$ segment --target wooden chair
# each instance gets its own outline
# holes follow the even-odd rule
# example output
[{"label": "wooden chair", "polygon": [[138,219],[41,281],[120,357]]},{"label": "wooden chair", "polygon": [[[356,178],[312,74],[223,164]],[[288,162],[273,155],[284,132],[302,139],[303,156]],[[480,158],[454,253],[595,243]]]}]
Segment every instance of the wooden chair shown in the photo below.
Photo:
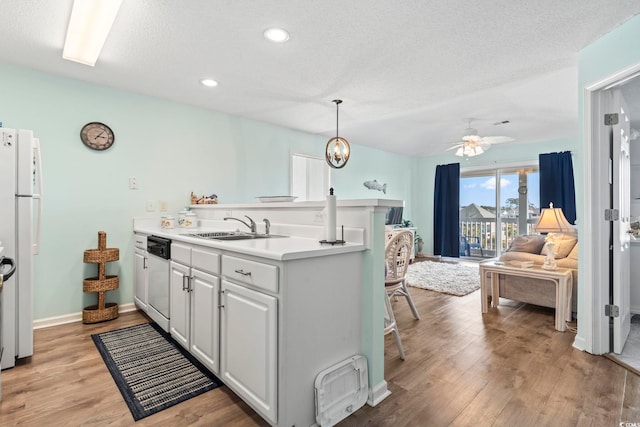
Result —
[{"label": "wooden chair", "polygon": [[385,306],[386,311],[385,320],[385,334],[389,333],[393,333],[400,352],[400,356],[404,361],[404,353],[391,304],[391,297],[404,296],[408,303],[413,315],[416,319],[420,319],[419,314],[412,299],[406,283],[406,275],[410,261],[411,250],[413,246],[413,234],[409,231],[401,231],[394,234],[392,238],[387,242],[385,250],[385,289],[386,293]]}]

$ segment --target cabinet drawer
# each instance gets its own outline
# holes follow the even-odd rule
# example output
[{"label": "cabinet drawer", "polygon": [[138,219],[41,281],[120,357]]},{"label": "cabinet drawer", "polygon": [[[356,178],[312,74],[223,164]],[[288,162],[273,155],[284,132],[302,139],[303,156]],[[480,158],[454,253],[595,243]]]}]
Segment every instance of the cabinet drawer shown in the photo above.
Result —
[{"label": "cabinet drawer", "polygon": [[183,264],[189,266],[191,263],[191,246],[189,246],[177,243],[171,243],[171,258],[172,260]]},{"label": "cabinet drawer", "polygon": [[142,249],[146,251],[147,249],[147,235],[137,234],[138,233],[134,234],[134,240],[135,248]]},{"label": "cabinet drawer", "polygon": [[236,281],[252,285],[273,292],[278,292],[278,267],[271,265],[225,255],[222,258],[222,274]]},{"label": "cabinet drawer", "polygon": [[201,247],[193,247],[191,254],[191,266],[200,270],[213,274],[220,274],[220,255],[212,250],[207,248]]}]

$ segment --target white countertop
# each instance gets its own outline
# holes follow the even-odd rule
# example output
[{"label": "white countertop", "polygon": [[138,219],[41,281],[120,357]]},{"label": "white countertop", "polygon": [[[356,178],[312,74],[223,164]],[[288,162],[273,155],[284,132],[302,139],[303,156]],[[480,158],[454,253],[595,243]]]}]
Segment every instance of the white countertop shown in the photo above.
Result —
[{"label": "white countertop", "polygon": [[[209,204],[198,204],[190,205],[190,209],[215,210],[242,209],[267,209],[278,208],[285,209],[289,208],[304,209],[325,208],[326,201],[300,201],[298,202],[252,203],[231,203]],[[383,208],[404,206],[403,200],[387,199],[337,199],[336,206],[340,208],[384,207]]]},{"label": "white countertop", "polygon": [[331,255],[345,253],[363,251],[367,248],[364,244],[357,242],[338,245],[322,244],[316,239],[312,238],[291,236],[229,241],[219,240],[212,240],[188,236],[184,234],[218,231],[229,231],[229,229],[223,230],[219,228],[215,229],[207,227],[166,229],[159,226],[142,223],[134,224],[134,232],[149,235],[154,235],[171,239],[177,241],[230,251],[275,260],[282,261]]}]

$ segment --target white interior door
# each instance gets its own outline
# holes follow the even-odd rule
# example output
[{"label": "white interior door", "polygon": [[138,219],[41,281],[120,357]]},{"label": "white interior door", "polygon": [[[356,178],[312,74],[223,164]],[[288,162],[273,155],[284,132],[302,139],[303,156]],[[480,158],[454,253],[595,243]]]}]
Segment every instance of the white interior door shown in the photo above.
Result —
[{"label": "white interior door", "polygon": [[612,246],[613,252],[612,278],[613,305],[618,307],[618,315],[613,317],[613,351],[618,354],[622,352],[625,343],[629,334],[631,317],[630,306],[630,236],[628,232],[630,228],[630,206],[631,202],[630,185],[630,141],[629,137],[630,125],[626,104],[618,88],[614,88],[606,94],[610,107],[608,111],[618,114],[618,123],[608,127],[609,139],[612,144],[611,172],[613,208],[618,210],[619,220],[613,222]]}]

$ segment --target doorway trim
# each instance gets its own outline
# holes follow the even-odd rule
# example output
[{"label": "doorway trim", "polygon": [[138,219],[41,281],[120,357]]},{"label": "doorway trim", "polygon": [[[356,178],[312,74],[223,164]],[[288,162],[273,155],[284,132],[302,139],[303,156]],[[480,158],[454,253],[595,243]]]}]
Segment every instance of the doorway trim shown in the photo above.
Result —
[{"label": "doorway trim", "polygon": [[609,300],[608,262],[604,261],[608,259],[608,225],[602,220],[604,209],[608,207],[608,177],[609,173],[608,162],[598,160],[609,158],[608,145],[598,144],[604,125],[600,119],[605,112],[602,109],[602,95],[605,90],[622,83],[640,72],[640,63],[636,63],[584,88],[584,137],[582,143],[584,158],[583,166],[584,188],[584,217],[581,228],[580,245],[588,250],[580,250],[579,266],[584,266],[580,274],[578,293],[579,304],[578,323],[579,330],[573,345],[577,348],[597,355],[609,352],[609,320],[604,314],[604,306]]}]

